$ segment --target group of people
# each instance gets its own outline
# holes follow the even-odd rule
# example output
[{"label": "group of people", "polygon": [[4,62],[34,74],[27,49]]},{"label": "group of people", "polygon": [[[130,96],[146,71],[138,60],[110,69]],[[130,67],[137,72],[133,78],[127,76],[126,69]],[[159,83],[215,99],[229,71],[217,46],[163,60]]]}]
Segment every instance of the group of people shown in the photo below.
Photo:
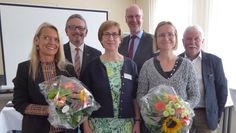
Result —
[{"label": "group of people", "polygon": [[[40,25],[33,39],[33,44],[30,59],[18,65],[16,76],[13,80],[14,86],[14,95],[13,102],[15,109],[23,115],[22,128],[22,133],[74,133],[78,132],[89,133],[149,133],[140,114],[140,98],[146,95],[151,88],[161,84],[169,85],[174,87],[178,95],[188,103],[195,113],[190,133],[215,133],[222,114],[227,97],[227,81],[225,76],[221,59],[213,54],[207,53],[202,50],[202,46],[204,42],[204,35],[202,29],[198,26],[189,26],[185,31],[182,40],[185,50],[181,55],[175,55],[174,52],[178,46],[178,35],[175,27],[170,21],[163,21],[158,24],[155,30],[154,36],[142,30],[143,20],[143,11],[138,5],[134,4],[126,9],[125,19],[130,30],[130,34],[122,39],[122,34],[120,26],[117,22],[109,20],[101,24],[98,31],[98,39],[105,50],[103,54],[99,51],[85,44],[84,39],[88,32],[86,21],[81,15],[77,14],[71,15],[66,22],[65,31],[70,41],[62,47],[57,28],[49,23],[44,23]],[[93,95],[95,99],[101,106],[97,111],[94,111],[90,117],[84,121],[80,128],[73,130],[64,129],[51,126],[47,119],[50,110],[44,96],[40,93],[39,83],[53,78],[58,75],[64,75],[68,77],[76,77],[85,84]],[[76,62],[77,58],[79,58],[79,63]]]}]

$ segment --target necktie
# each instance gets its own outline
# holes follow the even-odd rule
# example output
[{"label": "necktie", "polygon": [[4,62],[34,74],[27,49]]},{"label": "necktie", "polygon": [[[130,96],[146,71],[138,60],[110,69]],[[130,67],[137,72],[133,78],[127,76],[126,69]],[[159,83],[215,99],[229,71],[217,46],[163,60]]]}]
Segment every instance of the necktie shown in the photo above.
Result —
[{"label": "necktie", "polygon": [[134,41],[137,36],[135,35],[134,34],[131,38],[131,42],[129,47],[128,54],[129,58],[133,59],[131,58],[133,58],[134,50]]},{"label": "necktie", "polygon": [[75,48],[76,52],[75,59],[75,71],[77,75],[78,79],[80,75],[80,54],[79,53],[80,49],[79,48]]}]

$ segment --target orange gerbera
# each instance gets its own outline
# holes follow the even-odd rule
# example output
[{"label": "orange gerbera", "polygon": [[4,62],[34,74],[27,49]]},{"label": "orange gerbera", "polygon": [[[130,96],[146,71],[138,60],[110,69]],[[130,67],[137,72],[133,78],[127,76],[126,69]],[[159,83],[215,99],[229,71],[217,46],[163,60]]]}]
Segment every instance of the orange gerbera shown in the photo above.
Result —
[{"label": "orange gerbera", "polygon": [[158,102],[155,104],[154,105],[156,110],[159,111],[163,111],[164,110],[166,105],[165,104],[165,103],[158,101],[160,102]]},{"label": "orange gerbera", "polygon": [[75,88],[75,86],[73,82],[67,82],[63,84],[62,83],[62,88],[67,89],[71,89]]},{"label": "orange gerbera", "polygon": [[177,97],[174,95],[169,95],[169,100],[175,102],[177,102]]}]

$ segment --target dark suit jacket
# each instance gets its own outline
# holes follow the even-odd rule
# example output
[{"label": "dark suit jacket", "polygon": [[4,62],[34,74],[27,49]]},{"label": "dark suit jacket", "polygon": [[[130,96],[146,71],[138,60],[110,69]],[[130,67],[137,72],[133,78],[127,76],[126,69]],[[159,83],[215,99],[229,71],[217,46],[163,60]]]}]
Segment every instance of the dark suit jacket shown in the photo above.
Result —
[{"label": "dark suit jacket", "polygon": [[[228,93],[227,86],[227,80],[224,73],[222,61],[220,58],[212,54],[208,53],[202,51],[202,75],[205,93],[205,104],[207,121],[209,129],[214,130],[217,128],[218,122],[220,120],[223,110],[224,112],[224,107],[226,102]],[[184,53],[183,53],[179,55],[183,57],[184,57]]]},{"label": "dark suit jacket", "polygon": [[[137,64],[138,72],[139,72],[144,62],[154,56],[153,51],[153,36],[151,34],[144,32],[143,33],[141,39],[133,59],[136,64]],[[125,56],[128,57],[128,50],[129,46],[130,36],[126,36],[122,41],[119,48],[119,53],[120,53]]]},{"label": "dark suit jacket", "polygon": [[[28,115],[24,113],[27,106],[30,104],[48,105],[43,95],[40,90],[39,86],[39,82],[40,83],[44,81],[42,73],[42,69],[40,65],[39,64],[38,73],[38,78],[34,81],[32,77],[29,73],[30,65],[30,61],[26,61],[19,64],[18,67],[16,76],[13,80],[14,86],[14,96],[13,100],[14,108],[23,115],[22,128],[22,132],[25,133],[49,133],[50,125],[50,124],[47,119],[47,116],[29,115]],[[76,77],[75,70],[74,72],[74,68],[71,64],[66,67],[66,71],[61,71],[57,68],[56,72],[58,76],[59,75],[64,75],[68,77]]]},{"label": "dark suit jacket", "polygon": [[[84,72],[84,68],[85,69],[88,63],[97,57],[101,55],[101,52],[98,50],[87,45],[84,45],[83,57],[82,61],[82,65],[80,74],[81,76]],[[65,44],[64,45],[64,51],[66,59],[72,63],[72,60],[70,47],[69,42]]]}]

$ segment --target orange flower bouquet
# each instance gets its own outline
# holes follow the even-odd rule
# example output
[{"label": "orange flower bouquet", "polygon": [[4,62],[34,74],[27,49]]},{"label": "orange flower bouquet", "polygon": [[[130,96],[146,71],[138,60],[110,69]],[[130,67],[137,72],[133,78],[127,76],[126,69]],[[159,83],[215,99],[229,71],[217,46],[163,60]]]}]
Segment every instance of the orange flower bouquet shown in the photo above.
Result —
[{"label": "orange flower bouquet", "polygon": [[176,94],[173,87],[162,85],[150,89],[150,91],[145,96],[141,98],[141,114],[144,120],[147,127],[151,132],[156,133],[180,133],[188,131],[191,124],[192,118],[194,115],[194,113],[187,102],[186,102]]},{"label": "orange flower bouquet", "polygon": [[93,111],[97,110],[100,106],[94,99],[92,95],[85,87],[80,81],[75,78],[62,76],[59,76],[49,81],[45,81],[39,84],[40,87],[44,96],[45,96],[47,103],[48,101],[50,112],[48,118],[49,122],[55,127],[60,127],[69,129],[73,129],[75,128],[85,120]]}]

